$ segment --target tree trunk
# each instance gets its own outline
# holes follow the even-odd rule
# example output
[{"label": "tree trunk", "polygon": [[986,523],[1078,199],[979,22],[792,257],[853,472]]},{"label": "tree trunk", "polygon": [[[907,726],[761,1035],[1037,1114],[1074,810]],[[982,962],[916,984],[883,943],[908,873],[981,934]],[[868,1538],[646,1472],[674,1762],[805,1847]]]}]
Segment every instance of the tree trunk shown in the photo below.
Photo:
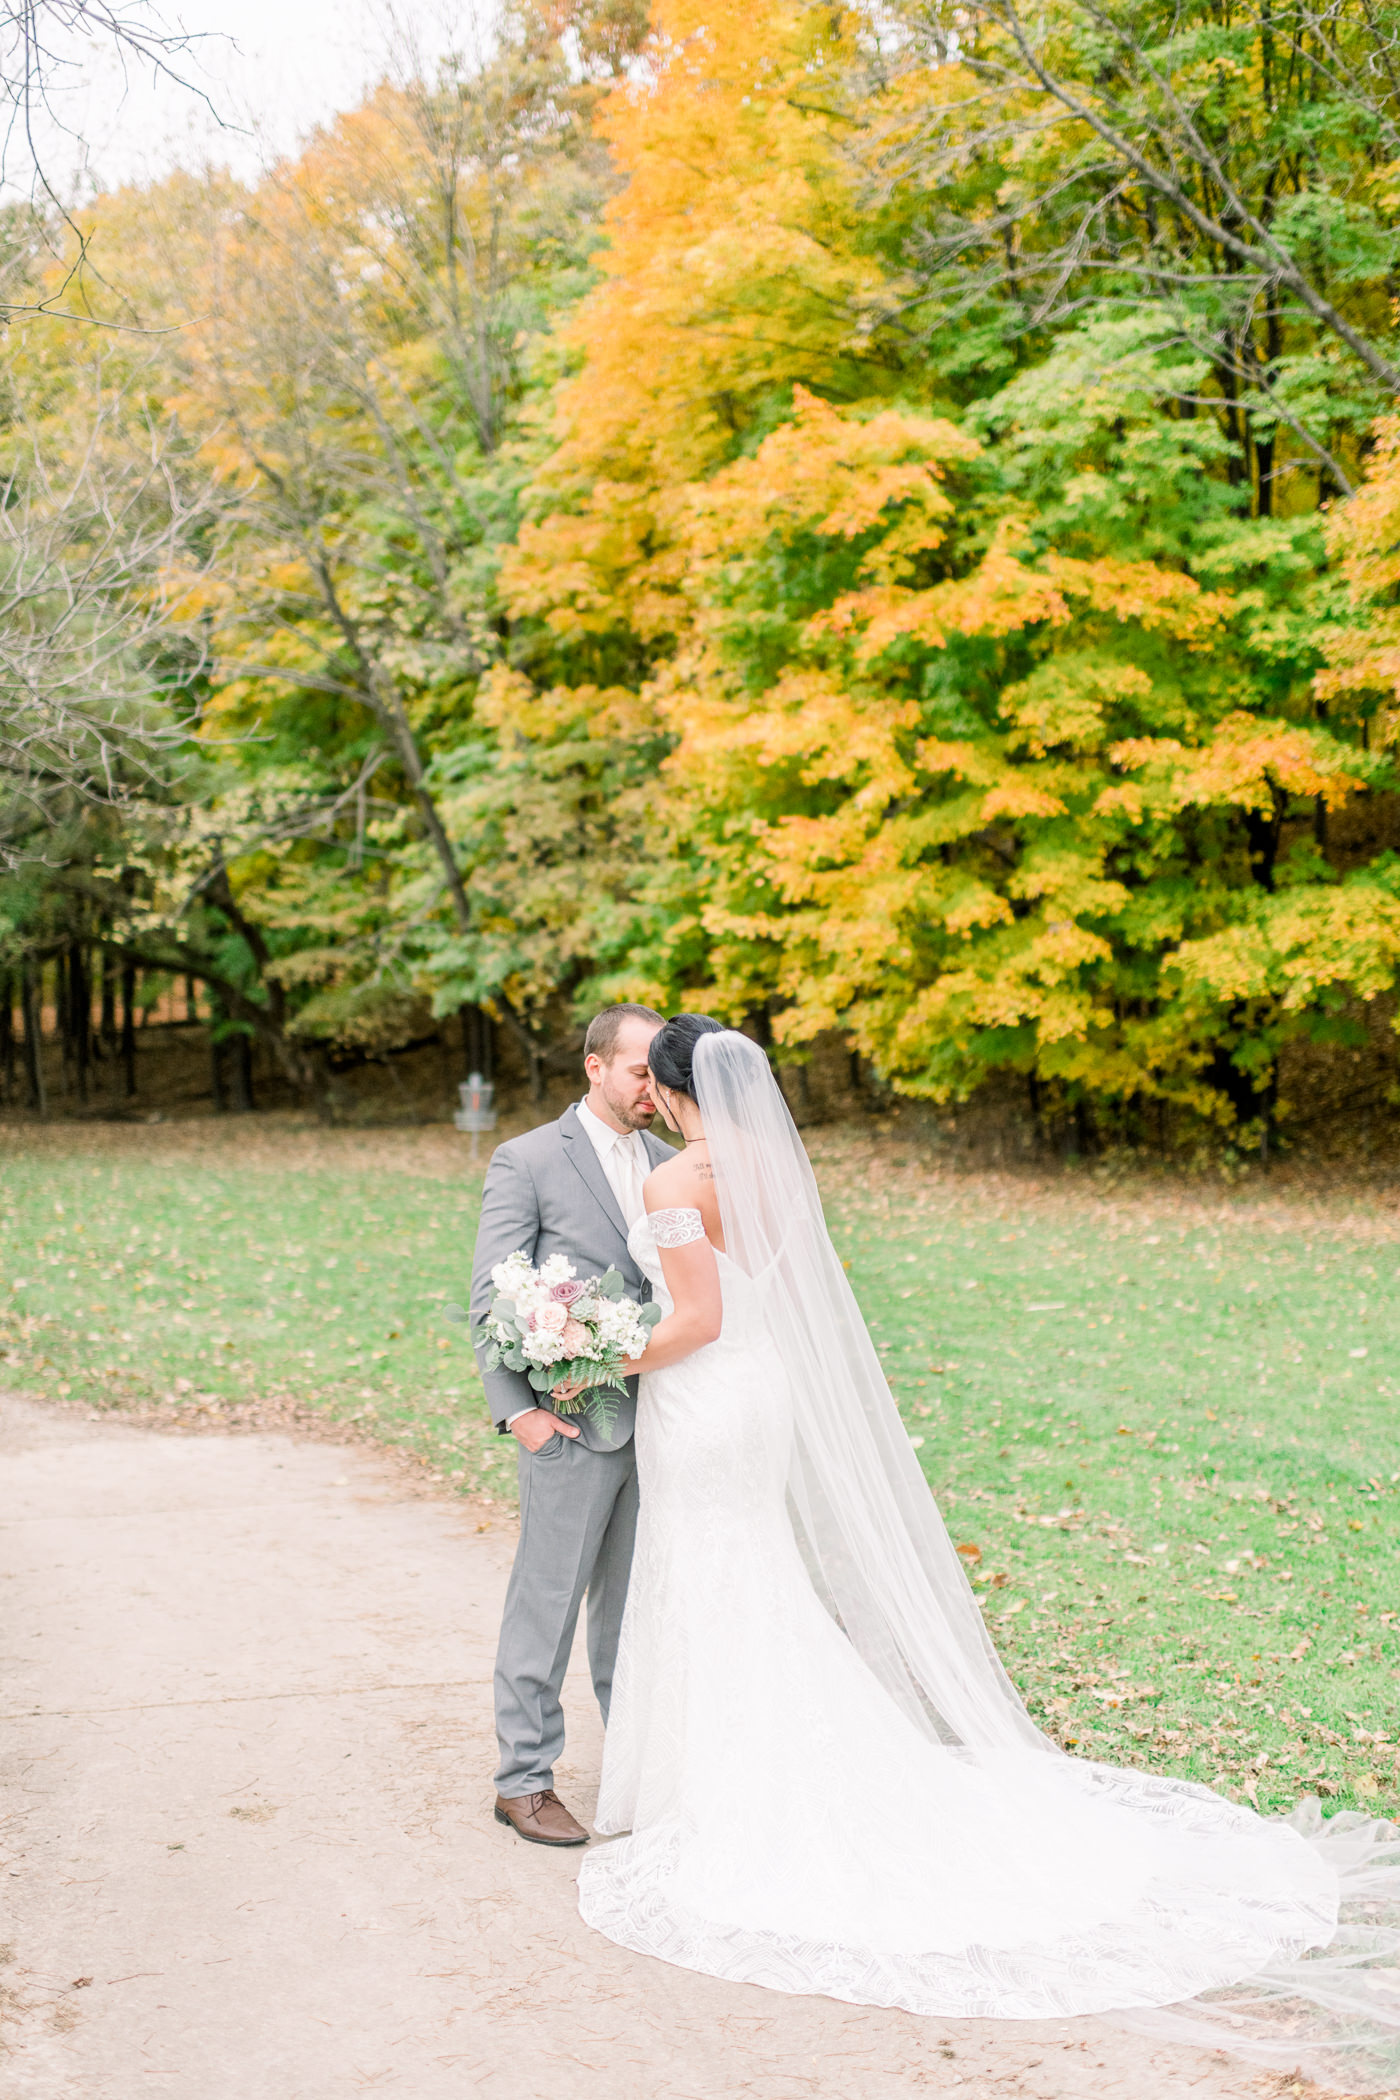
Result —
[{"label": "tree trunk", "polygon": [[53,962],[55,1016],[60,1043],[61,1061],[60,1066],[62,1095],[65,1101],[71,1097],[73,1049],[67,958],[61,949]]},{"label": "tree trunk", "polygon": [[1038,1153],[1045,1142],[1043,1106],[1043,1092],[1038,1076],[1033,1070],[1027,1073],[1027,1091],[1031,1117],[1034,1147]]},{"label": "tree trunk", "polygon": [[1273,437],[1266,439],[1256,436],[1254,444],[1257,484],[1257,498],[1256,513],[1259,518],[1270,518],[1273,513],[1273,486],[1275,445]]},{"label": "tree trunk", "polygon": [[101,961],[101,997],[100,1038],[105,1056],[112,1056],[117,1049],[116,996],[118,969],[116,960],[109,950],[103,949]]},{"label": "tree trunk", "polygon": [[225,1060],[227,1045],[219,1032],[227,1019],[223,998],[211,986],[209,1037],[212,1105],[215,1115],[222,1115],[228,1112],[228,1095]]},{"label": "tree trunk", "polygon": [[42,1052],[42,973],[32,958],[26,958],[23,966],[22,989],[25,1055],[29,1089],[29,1105],[41,1118],[46,1116],[47,1108]]},{"label": "tree trunk", "polygon": [[538,1103],[544,1099],[544,1053],[530,1029],[503,995],[498,993],[496,999],[508,1026],[515,1037],[526,1060],[532,1101]]},{"label": "tree trunk", "polygon": [[69,1020],[72,1041],[79,1104],[85,1107],[88,1103],[91,1056],[91,997],[84,951],[81,943],[75,941],[70,946],[68,960]]},{"label": "tree trunk", "polygon": [[0,1084],[3,1088],[3,1099],[8,1104],[13,1096],[15,1069],[15,1048],[13,1024],[13,977],[8,970],[0,974]]},{"label": "tree trunk", "polygon": [[137,1091],[136,1072],[135,1017],[136,969],[134,963],[128,961],[123,964],[121,976],[122,1007],[121,1030],[121,1054],[124,1070],[124,1092],[127,1099],[134,1098]]},{"label": "tree trunk", "polygon": [[245,1033],[238,1033],[231,1046],[233,1053],[232,1063],[233,1071],[232,1107],[234,1113],[248,1113],[254,1109],[252,1078],[252,1038]]},{"label": "tree trunk", "polygon": [[185,1020],[187,1025],[195,1025],[198,1020],[197,986],[195,978],[191,975],[185,975]]},{"label": "tree trunk", "polygon": [[1268,813],[1250,808],[1243,809],[1242,816],[1247,840],[1251,871],[1254,881],[1267,892],[1272,893],[1275,888],[1275,868],[1287,806],[1287,798],[1275,784],[1272,788],[1272,810]]},{"label": "tree trunk", "polygon": [[[1210,1065],[1203,1076],[1229,1103],[1238,1125],[1246,1125],[1268,1110],[1269,1094],[1256,1089],[1253,1079],[1236,1065],[1228,1048],[1222,1044],[1215,1046]],[[1232,1026],[1238,1026],[1244,1016],[1237,1010],[1228,1017]]]}]

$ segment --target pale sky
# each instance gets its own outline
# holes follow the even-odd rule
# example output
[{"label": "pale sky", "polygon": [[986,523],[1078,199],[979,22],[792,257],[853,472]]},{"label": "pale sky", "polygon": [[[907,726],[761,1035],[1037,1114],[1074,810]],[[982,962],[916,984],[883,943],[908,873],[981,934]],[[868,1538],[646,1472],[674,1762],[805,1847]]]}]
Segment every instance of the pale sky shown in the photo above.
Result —
[{"label": "pale sky", "polygon": [[[320,121],[357,102],[365,86],[382,72],[391,33],[386,0],[153,0],[143,14],[205,38],[174,62],[186,79],[209,95],[223,127],[195,94],[118,62],[100,49],[73,49],[74,66],[57,76],[53,103],[60,123],[40,123],[35,131],[46,172],[57,187],[73,195],[86,154],[87,186],[106,186],[158,177],[177,164],[225,163],[250,176],[268,154],[286,151]],[[468,0],[395,0],[393,14],[429,56],[456,41],[471,47],[489,10]],[[12,143],[8,170],[11,186],[27,187],[28,157],[19,143]]]}]

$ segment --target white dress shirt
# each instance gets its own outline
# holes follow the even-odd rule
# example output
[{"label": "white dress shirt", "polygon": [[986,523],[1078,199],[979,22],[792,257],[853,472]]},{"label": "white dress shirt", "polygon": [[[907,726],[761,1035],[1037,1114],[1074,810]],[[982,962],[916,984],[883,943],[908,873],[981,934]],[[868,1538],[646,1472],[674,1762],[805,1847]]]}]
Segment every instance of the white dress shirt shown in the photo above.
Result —
[{"label": "white dress shirt", "polygon": [[644,1213],[643,1185],[650,1168],[640,1132],[616,1132],[592,1112],[584,1099],[578,1106],[578,1118],[597,1155],[629,1230]]},{"label": "white dress shirt", "polygon": [[[629,1229],[644,1214],[643,1184],[651,1167],[639,1132],[622,1133],[611,1128],[590,1110],[585,1099],[578,1104],[578,1120],[594,1149]],[[506,1418],[505,1426],[508,1431],[511,1424],[530,1409],[519,1409]],[[545,1404],[543,1397],[535,1405]]]}]

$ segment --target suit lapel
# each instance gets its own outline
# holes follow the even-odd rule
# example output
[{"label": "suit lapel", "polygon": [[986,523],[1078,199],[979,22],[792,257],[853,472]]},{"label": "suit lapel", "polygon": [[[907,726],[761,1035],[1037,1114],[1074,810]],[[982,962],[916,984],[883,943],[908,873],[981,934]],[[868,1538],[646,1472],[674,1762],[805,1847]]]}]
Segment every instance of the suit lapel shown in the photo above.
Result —
[{"label": "suit lapel", "polygon": [[560,1120],[560,1132],[566,1156],[580,1176],[616,1232],[625,1250],[627,1241],[627,1226],[594,1147],[579,1123],[576,1107],[571,1104]]}]

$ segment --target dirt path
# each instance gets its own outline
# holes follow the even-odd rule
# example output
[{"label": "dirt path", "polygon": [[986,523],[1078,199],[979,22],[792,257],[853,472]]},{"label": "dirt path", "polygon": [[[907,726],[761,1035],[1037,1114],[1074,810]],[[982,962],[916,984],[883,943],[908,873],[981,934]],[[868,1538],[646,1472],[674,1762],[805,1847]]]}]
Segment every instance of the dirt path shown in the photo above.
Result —
[{"label": "dirt path", "polygon": [[[623,1953],[583,1929],[573,1905],[577,1857],[524,1846],[490,1821],[490,1661],[512,1541],[460,1505],[415,1497],[392,1466],[368,1453],[271,1437],[168,1436],[11,1400],[0,1402],[0,1597],[4,1597],[4,1856],[0,1863],[0,2008],[7,2012],[0,2085],[13,2100],[342,2100],[379,2092],[432,2100],[891,2100],[917,2092],[980,2100],[1234,2100],[1278,2088],[1208,2057],[1159,2050],[1092,2022],[1009,2027],[937,2022],[722,1984]],[[586,1814],[594,1796],[601,1732],[577,1683],[563,1795]]]}]

